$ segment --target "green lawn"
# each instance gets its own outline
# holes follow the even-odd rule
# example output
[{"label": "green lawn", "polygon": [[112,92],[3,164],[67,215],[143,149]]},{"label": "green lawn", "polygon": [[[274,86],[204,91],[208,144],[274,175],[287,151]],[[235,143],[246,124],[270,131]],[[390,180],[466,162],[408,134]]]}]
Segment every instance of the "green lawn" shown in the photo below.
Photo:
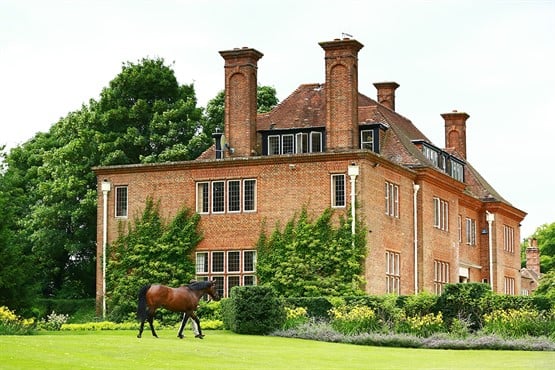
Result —
[{"label": "green lawn", "polygon": [[147,330],[141,339],[136,339],[136,331],[68,332],[44,333],[32,336],[0,336],[0,368],[5,369],[173,369],[292,369],[296,370],[315,369],[553,369],[555,365],[555,352],[496,351],[484,350],[437,350],[373,347],[329,343],[289,338],[239,335],[224,331],[207,331],[205,340],[194,339],[188,330],[184,340],[178,339],[174,330],[159,330],[159,339],[153,338]]}]

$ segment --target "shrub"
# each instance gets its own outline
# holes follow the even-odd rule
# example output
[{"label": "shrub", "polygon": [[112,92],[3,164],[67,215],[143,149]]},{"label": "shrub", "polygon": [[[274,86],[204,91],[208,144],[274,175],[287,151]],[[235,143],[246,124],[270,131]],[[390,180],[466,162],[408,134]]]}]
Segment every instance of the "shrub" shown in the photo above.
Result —
[{"label": "shrub", "polygon": [[373,310],[366,306],[358,305],[351,308],[345,305],[330,309],[329,313],[331,320],[331,324],[334,329],[343,334],[347,334],[351,335],[356,334],[373,332],[379,330],[381,326],[380,321]]},{"label": "shrub", "polygon": [[22,319],[7,307],[3,306],[0,306],[0,335],[25,335],[34,334],[35,330],[34,319]]},{"label": "shrub", "polygon": [[520,309],[497,310],[489,314],[484,315],[484,320],[485,324],[483,328],[483,332],[489,334],[497,334],[503,337],[515,338],[527,336],[552,336],[555,340],[555,316],[554,312],[549,313],[539,312],[535,309]]},{"label": "shrub", "polygon": [[439,297],[434,311],[443,313],[443,318],[448,327],[449,327],[454,319],[461,319],[465,320],[469,323],[471,330],[478,330],[482,325],[482,318],[483,314],[481,302],[483,298],[489,298],[492,294],[489,285],[481,283],[466,283],[462,284],[447,284],[443,292]]},{"label": "shrub", "polygon": [[63,325],[68,321],[69,315],[63,314],[58,314],[54,311],[48,315],[45,319],[41,319],[38,324],[38,327],[43,330],[54,331],[59,331]]},{"label": "shrub", "polygon": [[428,337],[435,333],[443,332],[445,329],[442,314],[440,311],[437,315],[432,313],[422,316],[413,316],[405,317],[398,321],[395,328],[396,332],[412,334],[419,337]]},{"label": "shrub", "polygon": [[262,286],[237,286],[232,288],[229,298],[222,300],[221,305],[224,327],[240,334],[267,334],[277,329],[282,327],[285,321],[285,311],[283,307],[283,303],[275,294],[271,288]]},{"label": "shrub", "polygon": [[296,327],[302,324],[307,323],[309,319],[308,317],[307,310],[303,307],[299,307],[293,308],[285,307],[286,319],[282,329],[287,329]]},{"label": "shrub", "polygon": [[220,301],[216,301],[212,300],[210,301],[200,300],[198,308],[196,312],[197,316],[204,321],[205,320],[221,320],[222,317]]},{"label": "shrub", "polygon": [[323,319],[328,319],[328,312],[333,306],[329,299],[324,297],[289,297],[285,298],[286,304],[293,307],[302,307],[306,309],[308,316],[312,318]]}]

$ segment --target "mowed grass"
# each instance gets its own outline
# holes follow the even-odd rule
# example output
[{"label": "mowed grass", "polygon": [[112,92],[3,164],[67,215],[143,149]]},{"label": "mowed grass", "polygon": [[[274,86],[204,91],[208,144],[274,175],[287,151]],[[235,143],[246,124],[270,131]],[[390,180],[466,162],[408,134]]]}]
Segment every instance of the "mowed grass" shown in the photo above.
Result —
[{"label": "mowed grass", "polygon": [[158,330],[159,338],[153,338],[147,330],[141,339],[136,338],[136,331],[66,332],[47,333],[31,336],[0,336],[0,369],[7,369],[214,369],[394,369],[555,369],[555,352],[548,352],[470,350],[438,350],[395,348],[361,346],[276,337],[239,335],[226,331],[207,331],[205,340],[194,339],[190,331],[186,331],[186,339],[179,340],[174,330]]}]

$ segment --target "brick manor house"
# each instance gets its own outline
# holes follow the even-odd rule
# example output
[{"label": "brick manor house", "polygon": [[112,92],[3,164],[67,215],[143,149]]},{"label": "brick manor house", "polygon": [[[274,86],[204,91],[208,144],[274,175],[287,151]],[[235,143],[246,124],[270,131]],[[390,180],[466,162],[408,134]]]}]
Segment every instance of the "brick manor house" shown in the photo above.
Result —
[{"label": "brick manor house", "polygon": [[263,220],[271,231],[279,220],[282,225],[305,205],[312,217],[318,217],[328,206],[345,215],[355,201],[356,218],[363,220],[367,229],[367,256],[364,263],[365,291],[370,294],[396,293],[405,295],[425,291],[440,294],[445,283],[466,282],[488,282],[497,293],[520,294],[520,224],[526,214],[504,199],[466,160],[466,113],[454,111],[444,114],[445,148],[433,144],[410,120],[395,111],[395,82],[374,83],[377,93],[376,101],[358,91],[358,52],[364,46],[353,38],[318,43],[324,51],[325,83],[302,84],[269,113],[257,114],[257,62],[264,55],[253,48],[240,48],[219,52],[224,59],[225,91],[225,128],[223,133],[214,133],[215,145],[193,161],[94,167],[98,179],[97,258],[97,304],[103,300],[103,255],[106,245],[117,239],[119,222],[127,222],[143,210],[148,196],[160,202],[163,217],[170,218],[185,206],[201,215],[200,227],[204,236],[195,253],[197,279],[217,279],[221,295],[227,296],[232,286],[256,284],[256,245]]}]

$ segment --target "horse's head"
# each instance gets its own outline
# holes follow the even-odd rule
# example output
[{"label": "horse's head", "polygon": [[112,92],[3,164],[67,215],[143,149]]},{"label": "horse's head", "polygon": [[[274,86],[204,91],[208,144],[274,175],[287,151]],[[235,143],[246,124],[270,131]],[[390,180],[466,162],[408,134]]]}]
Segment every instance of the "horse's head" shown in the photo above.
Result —
[{"label": "horse's head", "polygon": [[216,301],[217,301],[221,300],[216,287],[216,280],[211,280],[207,286],[206,292],[210,297]]}]

